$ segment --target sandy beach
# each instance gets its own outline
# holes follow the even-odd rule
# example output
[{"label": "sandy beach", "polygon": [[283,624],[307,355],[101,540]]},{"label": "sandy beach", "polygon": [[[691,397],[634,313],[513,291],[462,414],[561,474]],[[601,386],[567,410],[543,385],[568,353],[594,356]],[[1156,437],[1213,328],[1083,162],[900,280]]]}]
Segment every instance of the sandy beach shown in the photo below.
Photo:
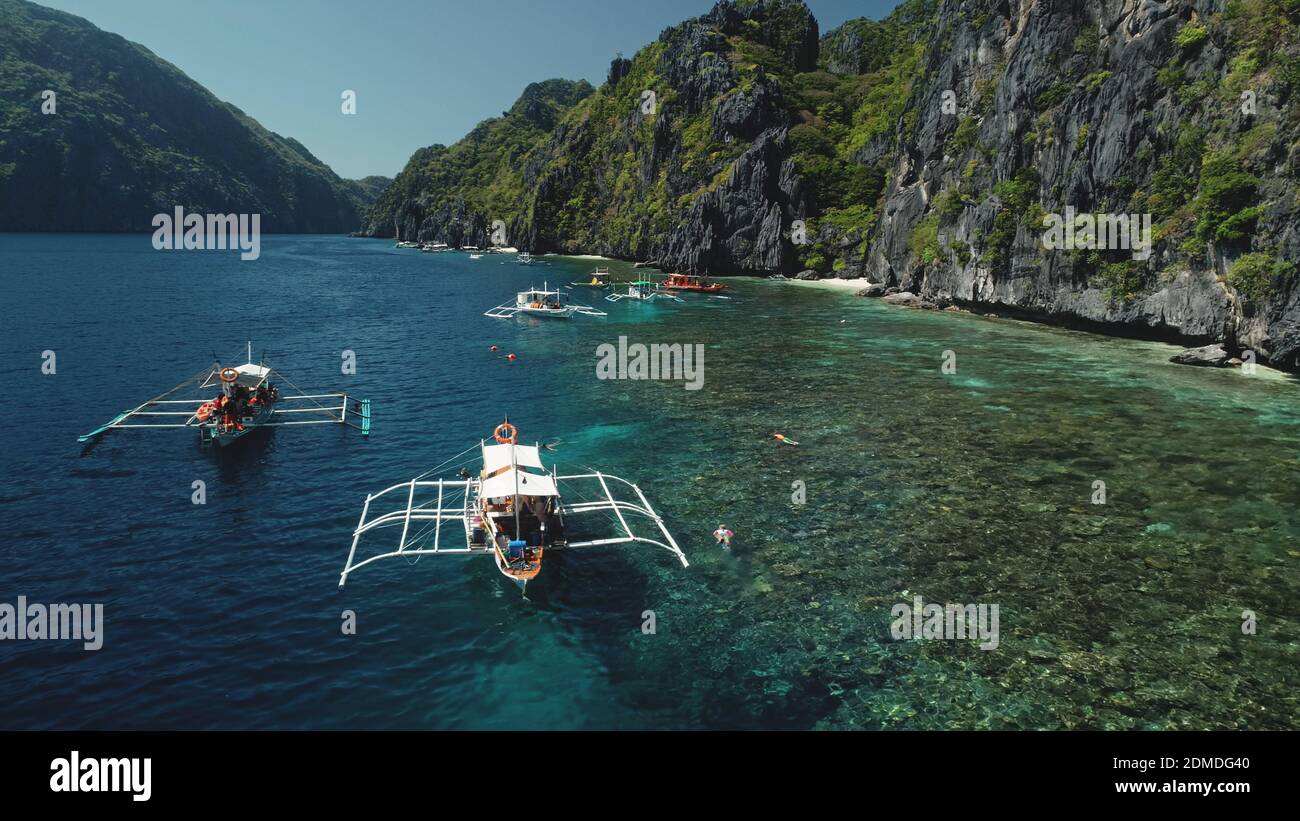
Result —
[{"label": "sandy beach", "polygon": [[850,279],[838,278],[825,278],[817,280],[805,280],[789,279],[785,281],[798,285],[810,286],[857,291],[862,289],[871,284],[870,280],[863,278]]}]

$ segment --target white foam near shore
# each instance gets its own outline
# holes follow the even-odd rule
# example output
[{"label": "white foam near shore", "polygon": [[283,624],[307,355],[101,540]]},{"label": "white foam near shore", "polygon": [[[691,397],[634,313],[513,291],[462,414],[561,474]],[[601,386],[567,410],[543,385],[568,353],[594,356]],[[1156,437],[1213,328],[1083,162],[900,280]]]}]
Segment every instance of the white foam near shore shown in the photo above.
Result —
[{"label": "white foam near shore", "polygon": [[786,281],[794,284],[827,288],[858,291],[872,284],[867,278],[850,279],[838,278],[826,278],[814,280],[800,280],[791,278]]}]

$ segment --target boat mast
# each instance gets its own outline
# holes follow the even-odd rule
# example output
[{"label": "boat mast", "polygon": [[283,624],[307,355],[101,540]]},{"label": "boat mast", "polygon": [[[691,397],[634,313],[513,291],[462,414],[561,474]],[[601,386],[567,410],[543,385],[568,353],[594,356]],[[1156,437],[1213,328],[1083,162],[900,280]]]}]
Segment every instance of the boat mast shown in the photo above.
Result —
[{"label": "boat mast", "polygon": [[[517,431],[510,442],[511,452],[511,463],[515,484],[514,504],[515,524],[515,539],[519,541],[521,537],[520,528],[520,508],[522,503],[519,493],[519,479],[517,467],[516,449]],[[506,420],[508,424],[508,415]]]}]

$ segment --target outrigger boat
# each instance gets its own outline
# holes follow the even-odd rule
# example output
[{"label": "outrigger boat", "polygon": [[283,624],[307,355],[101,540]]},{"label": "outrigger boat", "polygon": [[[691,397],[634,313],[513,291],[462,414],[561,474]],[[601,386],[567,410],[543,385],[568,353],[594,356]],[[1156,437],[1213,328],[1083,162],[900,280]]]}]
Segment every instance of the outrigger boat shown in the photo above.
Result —
[{"label": "outrigger boat", "polygon": [[575,314],[581,314],[595,316],[606,316],[606,313],[587,306],[571,303],[568,296],[558,291],[548,290],[545,282],[543,289],[530,288],[517,294],[514,302],[501,305],[486,311],[484,315],[493,318],[509,318],[519,315],[568,319]]},{"label": "outrigger boat", "polygon": [[593,287],[602,288],[610,286],[612,282],[610,271],[607,267],[597,267],[591,274],[587,280],[582,280],[571,282],[569,286],[584,287]]},{"label": "outrigger boat", "polygon": [[722,283],[710,282],[707,276],[691,274],[674,273],[668,275],[660,287],[666,290],[708,293],[716,293],[726,290],[728,286]]},{"label": "outrigger boat", "polygon": [[[260,428],[295,425],[342,424],[360,430],[363,436],[369,436],[371,421],[370,400],[352,400],[345,393],[282,395],[273,378],[293,385],[284,374],[262,363],[253,363],[250,342],[247,363],[232,367],[215,364],[160,395],[118,415],[109,422],[77,438],[83,444],[117,429],[198,428],[202,446],[225,446]],[[190,387],[210,393],[207,397],[186,399],[170,398],[175,394]],[[359,425],[348,421],[349,411],[358,417]]]},{"label": "outrigger boat", "polygon": [[[495,444],[484,440],[423,475],[367,496],[338,585],[343,588],[352,572],[385,558],[433,555],[492,555],[500,573],[522,589],[541,572],[544,556],[554,550],[640,542],[666,549],[686,568],[689,562],[644,494],[633,482],[599,472],[563,475],[541,463],[539,445],[517,445],[517,429],[507,421],[494,430]],[[603,513],[605,519],[619,526],[614,535],[598,538],[576,533],[568,520],[592,513]],[[395,549],[359,558],[357,549],[367,534],[380,529],[399,530]],[[457,479],[427,479],[431,475],[478,449],[482,466],[476,478],[462,468]],[[656,538],[637,535],[628,520],[634,515],[650,520],[659,531]],[[581,500],[569,504],[561,500],[561,489]],[[635,500],[617,498],[611,490],[611,485],[625,489],[622,495]]]},{"label": "outrigger boat", "polygon": [[525,251],[519,253],[516,258],[516,263],[520,264],[529,265],[534,264],[535,259],[530,252]]},{"label": "outrigger boat", "polygon": [[647,279],[628,283],[628,287],[624,293],[610,293],[604,298],[608,301],[615,302],[626,299],[649,302],[657,300],[670,300],[678,302],[684,301],[674,294],[656,289],[658,284]]}]

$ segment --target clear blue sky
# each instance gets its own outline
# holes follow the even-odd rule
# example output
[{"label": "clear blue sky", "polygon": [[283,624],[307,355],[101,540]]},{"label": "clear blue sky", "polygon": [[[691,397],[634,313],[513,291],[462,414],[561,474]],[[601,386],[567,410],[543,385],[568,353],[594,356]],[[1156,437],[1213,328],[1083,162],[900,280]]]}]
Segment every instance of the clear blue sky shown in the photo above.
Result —
[{"label": "clear blue sky", "polygon": [[[41,4],[85,17],[97,26],[141,44],[171,62],[223,100],[233,103],[273,131],[299,140],[343,177],[395,176],[415,149],[434,143],[454,143],[481,120],[506,110],[529,82],[556,77],[602,83],[611,58],[619,51],[629,57],[670,25],[709,11],[711,0],[291,0],[38,0]],[[883,17],[899,0],[807,0],[824,32],[852,17]],[[357,92],[357,115],[345,116],[339,111],[343,89]]]}]

